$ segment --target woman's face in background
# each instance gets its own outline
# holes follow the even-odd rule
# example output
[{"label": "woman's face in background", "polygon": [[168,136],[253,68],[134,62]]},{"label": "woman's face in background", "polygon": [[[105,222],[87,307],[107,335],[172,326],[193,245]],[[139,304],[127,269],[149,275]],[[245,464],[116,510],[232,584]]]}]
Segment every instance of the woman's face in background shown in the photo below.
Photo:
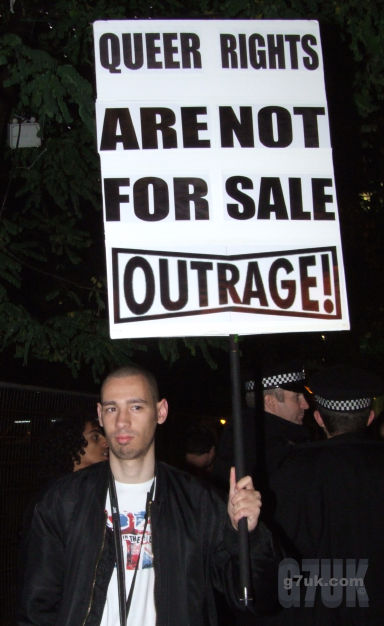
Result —
[{"label": "woman's face in background", "polygon": [[108,445],[100,427],[96,422],[86,422],[85,427],[83,432],[83,436],[87,442],[87,444],[84,448],[84,454],[80,454],[80,464],[75,462],[74,467],[74,471],[81,469],[98,462],[108,460]]}]

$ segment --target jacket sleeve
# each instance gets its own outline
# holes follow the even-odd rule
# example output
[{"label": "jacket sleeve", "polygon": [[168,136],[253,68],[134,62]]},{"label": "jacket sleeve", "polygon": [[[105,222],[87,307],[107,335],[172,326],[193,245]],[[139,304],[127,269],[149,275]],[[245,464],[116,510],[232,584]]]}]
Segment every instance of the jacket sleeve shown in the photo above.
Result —
[{"label": "jacket sleeve", "polygon": [[20,568],[20,580],[19,599],[17,611],[17,622],[18,626],[34,625],[39,626],[51,626],[57,623],[56,618],[61,599],[64,571],[64,543],[62,535],[62,526],[55,517],[53,513],[56,508],[53,501],[55,497],[48,492],[43,499],[35,507],[30,527],[22,541],[19,558]]}]

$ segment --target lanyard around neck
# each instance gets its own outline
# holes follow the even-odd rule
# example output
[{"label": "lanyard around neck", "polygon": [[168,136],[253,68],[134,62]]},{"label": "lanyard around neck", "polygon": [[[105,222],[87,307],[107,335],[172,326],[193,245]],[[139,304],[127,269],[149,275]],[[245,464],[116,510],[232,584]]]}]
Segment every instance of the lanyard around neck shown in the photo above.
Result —
[{"label": "lanyard around neck", "polygon": [[133,594],[141,553],[141,550],[150,515],[150,511],[154,492],[156,478],[154,478],[149,492],[147,492],[145,516],[145,523],[141,539],[139,553],[135,568],[134,575],[131,584],[128,596],[126,595],[125,574],[123,551],[121,537],[121,533],[120,516],[116,491],[115,481],[111,470],[109,467],[109,488],[113,527],[114,534],[115,552],[117,568],[119,606],[120,622],[121,626],[126,626]]}]

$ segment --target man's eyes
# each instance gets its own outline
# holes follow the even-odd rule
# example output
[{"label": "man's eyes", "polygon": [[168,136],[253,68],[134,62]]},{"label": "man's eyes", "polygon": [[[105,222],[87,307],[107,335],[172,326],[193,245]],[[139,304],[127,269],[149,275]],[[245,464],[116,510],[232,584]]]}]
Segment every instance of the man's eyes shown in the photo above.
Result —
[{"label": "man's eyes", "polygon": [[[144,407],[144,405],[140,404],[134,404],[130,405],[130,410],[139,411],[141,411]],[[104,412],[107,413],[111,413],[116,411],[118,409],[114,406],[110,406],[112,407],[104,407]]]}]

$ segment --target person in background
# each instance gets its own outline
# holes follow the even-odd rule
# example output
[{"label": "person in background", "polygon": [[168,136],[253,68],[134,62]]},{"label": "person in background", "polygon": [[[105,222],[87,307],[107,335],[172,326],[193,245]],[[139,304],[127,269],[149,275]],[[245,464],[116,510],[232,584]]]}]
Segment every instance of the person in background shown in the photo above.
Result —
[{"label": "person in background", "polygon": [[[269,474],[277,468],[279,464],[291,450],[292,446],[310,439],[310,434],[303,422],[305,412],[309,407],[305,394],[305,374],[302,364],[294,360],[283,362],[276,358],[265,362],[261,373],[249,372],[244,383],[244,394],[245,405],[242,412],[242,425],[246,473],[251,475],[258,489],[266,494],[268,490]],[[215,479],[221,484],[230,467],[234,462],[233,424],[230,424],[225,430],[218,444],[214,471]],[[263,507],[264,515],[267,507]]]},{"label": "person in background", "polygon": [[263,396],[264,414],[263,428],[264,432],[264,444],[265,468],[268,476],[276,469],[294,445],[308,441],[310,437],[309,431],[303,423],[305,411],[310,408],[306,398],[305,379],[305,374],[303,365],[294,359],[286,362],[273,361],[263,367],[261,382]]},{"label": "person in background", "polygon": [[[30,497],[26,504],[18,532],[21,538],[25,536],[30,527],[36,503],[47,488],[62,476],[81,470],[93,464],[108,460],[108,446],[102,429],[97,419],[92,417],[85,413],[81,413],[59,418],[53,422],[40,443],[40,466],[36,472],[36,488],[31,491]],[[22,547],[17,558],[21,564],[24,558]],[[19,544],[23,546],[23,539]],[[19,573],[23,567],[19,566]]]},{"label": "person in background", "polygon": [[213,468],[216,452],[216,437],[213,431],[208,427],[201,423],[190,426],[185,433],[184,444],[184,457],[186,470],[199,477],[209,479],[211,473]]},{"label": "person in background", "polygon": [[108,459],[108,446],[102,429],[99,424],[97,419],[83,413],[78,415],[73,415],[59,419],[53,423],[43,439],[41,444],[44,464],[41,472],[47,481],[68,473],[80,470],[91,465]]},{"label": "person in background", "polygon": [[[297,565],[294,574],[309,580],[306,585],[292,586],[290,598],[297,600],[283,610],[281,617],[286,617],[285,623],[301,625],[380,626],[384,624],[383,568],[384,558],[384,443],[369,436],[368,429],[374,418],[372,403],[374,396],[382,393],[382,381],[373,373],[344,365],[324,369],[313,376],[309,384],[315,400],[314,418],[325,433],[325,440],[293,446],[290,453],[271,478],[271,485],[276,497],[275,520],[293,548]],[[289,593],[282,586],[280,591],[283,601],[287,600]],[[315,573],[323,581],[321,585],[315,583]],[[312,562],[312,574],[305,569]]]},{"label": "person in background", "polygon": [[28,523],[37,497],[47,485],[63,475],[77,471],[95,463],[106,461],[108,457],[108,446],[102,429],[97,419],[83,412],[59,417],[52,422],[48,430],[42,438],[39,444],[39,451],[40,465],[36,472],[36,487],[32,494],[23,518],[23,527]]}]

